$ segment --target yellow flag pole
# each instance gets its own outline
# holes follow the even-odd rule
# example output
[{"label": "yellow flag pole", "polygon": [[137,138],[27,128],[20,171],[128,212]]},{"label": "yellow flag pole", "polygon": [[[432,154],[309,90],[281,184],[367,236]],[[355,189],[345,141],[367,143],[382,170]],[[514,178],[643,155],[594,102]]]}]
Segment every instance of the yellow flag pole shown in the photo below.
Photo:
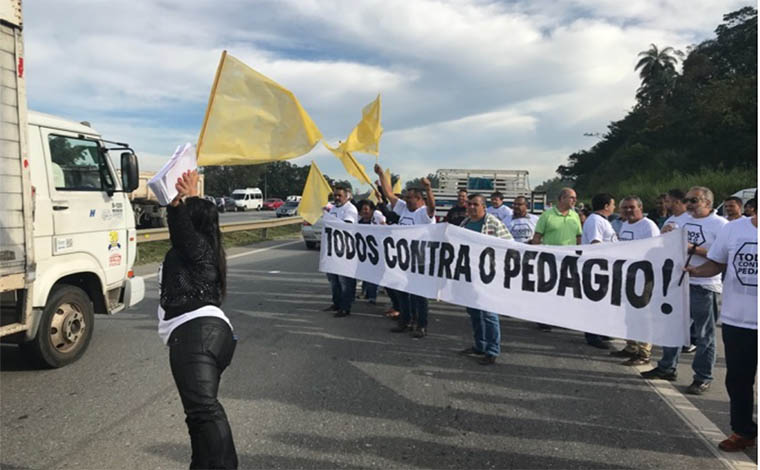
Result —
[{"label": "yellow flag pole", "polygon": [[211,91],[200,134],[199,134],[196,152],[196,157],[200,156],[202,142],[208,122],[209,115],[214,99],[222,68],[227,54],[227,50],[223,50],[215,76]]}]

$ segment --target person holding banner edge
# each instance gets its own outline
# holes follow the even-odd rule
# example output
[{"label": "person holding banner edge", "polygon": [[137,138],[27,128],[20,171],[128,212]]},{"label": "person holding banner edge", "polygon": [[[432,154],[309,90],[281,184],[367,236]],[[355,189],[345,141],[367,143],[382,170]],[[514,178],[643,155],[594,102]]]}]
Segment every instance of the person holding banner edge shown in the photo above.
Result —
[{"label": "person holding banner edge", "polygon": [[[332,296],[332,305],[326,308],[325,311],[335,311],[334,316],[340,318],[350,315],[351,308],[356,292],[356,279],[344,276],[328,273],[327,276],[331,286]],[[333,192],[334,204],[326,215],[326,217],[334,217],[348,223],[358,223],[358,212],[351,200],[351,194],[350,189],[342,186],[336,186]]]},{"label": "person holding banner edge", "polygon": [[[722,290],[722,283],[720,275],[709,277],[701,277],[690,278],[689,294],[690,302],[690,314],[696,336],[696,353],[692,362],[693,380],[685,392],[699,396],[709,389],[713,378],[712,373],[715,362],[715,318]],[[728,222],[713,211],[713,193],[709,188],[696,186],[691,188],[686,195],[685,199],[689,216],[683,219],[683,227],[688,233],[689,250],[694,253],[692,260],[693,266],[698,266],[707,262],[706,255],[720,231]],[[682,348],[663,347],[663,355],[655,368],[641,373],[642,378],[674,381],[677,377],[676,367]]]},{"label": "person holding banner edge", "polygon": [[[405,200],[401,199],[393,193],[389,182],[383,175],[383,170],[378,163],[373,168],[378,175],[384,192],[387,196],[393,211],[399,215],[398,225],[414,225],[436,223],[430,216],[434,213],[435,203],[430,182],[426,177],[422,179],[429,200],[425,201],[419,188],[407,188]],[[414,338],[422,338],[426,336],[428,319],[428,302],[427,298],[404,292],[397,291],[401,312],[398,319],[398,325],[390,330],[395,333],[407,331],[411,328]],[[416,319],[416,325],[411,327],[411,322]]]},{"label": "person holding banner edge", "polygon": [[[493,365],[500,353],[500,323],[498,314],[468,307],[466,310],[470,317],[473,333],[474,345],[460,352],[459,354],[483,356],[478,363],[482,365]],[[486,198],[478,193],[468,196],[467,209],[467,217],[461,222],[460,226],[466,229],[475,231],[482,234],[512,241],[512,236],[499,218],[486,212]]]},{"label": "person holding banner edge", "polygon": [[757,425],[753,420],[754,400],[754,385],[757,366],[757,240],[757,214],[750,218],[740,218],[724,226],[707,253],[707,261],[699,266],[688,265],[684,269],[693,277],[710,277],[725,272],[723,303],[721,307],[722,332],[725,351],[726,371],[725,383],[730,399],[730,421],[733,434],[718,444],[720,449],[729,452],[740,451],[756,445]]}]

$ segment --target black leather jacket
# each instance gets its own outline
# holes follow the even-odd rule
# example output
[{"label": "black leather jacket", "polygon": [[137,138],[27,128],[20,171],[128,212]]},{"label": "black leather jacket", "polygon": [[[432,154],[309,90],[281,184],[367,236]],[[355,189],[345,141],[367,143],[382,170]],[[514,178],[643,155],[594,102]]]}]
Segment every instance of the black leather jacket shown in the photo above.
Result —
[{"label": "black leather jacket", "polygon": [[197,309],[205,305],[221,306],[222,296],[217,263],[217,255],[210,241],[203,235],[195,230],[184,203],[180,203],[177,207],[168,206],[168,223],[172,247],[167,253],[164,259],[161,276],[161,292],[160,303],[165,312],[165,320],[167,320]]}]

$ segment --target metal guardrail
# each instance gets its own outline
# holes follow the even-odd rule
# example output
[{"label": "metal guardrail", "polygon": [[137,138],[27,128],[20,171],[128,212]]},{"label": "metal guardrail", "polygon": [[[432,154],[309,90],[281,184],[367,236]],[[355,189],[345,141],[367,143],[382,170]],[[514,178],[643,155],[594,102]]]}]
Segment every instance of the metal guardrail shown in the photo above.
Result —
[{"label": "metal guardrail", "polygon": [[[264,236],[266,236],[266,229],[271,228],[303,223],[303,219],[299,216],[287,217],[268,219],[256,221],[247,221],[226,223],[220,226],[221,232],[225,233],[230,232],[252,230],[259,230],[261,229],[265,231]],[[166,240],[170,238],[168,228],[156,228],[154,229],[145,229],[137,231],[137,243],[151,242],[154,241]]]}]

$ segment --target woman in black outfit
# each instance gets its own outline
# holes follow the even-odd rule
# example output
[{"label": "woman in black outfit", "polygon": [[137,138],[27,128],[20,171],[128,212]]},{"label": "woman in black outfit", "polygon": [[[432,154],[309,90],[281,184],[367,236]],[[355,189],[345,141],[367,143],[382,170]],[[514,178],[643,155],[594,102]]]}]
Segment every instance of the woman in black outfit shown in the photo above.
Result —
[{"label": "woman in black outfit", "polygon": [[192,453],[190,468],[237,468],[238,461],[230,427],[224,410],[217,397],[221,374],[231,361],[236,343],[229,320],[220,308],[226,289],[226,262],[215,204],[197,197],[198,174],[194,171],[185,173],[177,182],[178,195],[167,209],[171,246],[160,269],[159,335],[170,348],[170,366],[183,406],[191,441]]}]

